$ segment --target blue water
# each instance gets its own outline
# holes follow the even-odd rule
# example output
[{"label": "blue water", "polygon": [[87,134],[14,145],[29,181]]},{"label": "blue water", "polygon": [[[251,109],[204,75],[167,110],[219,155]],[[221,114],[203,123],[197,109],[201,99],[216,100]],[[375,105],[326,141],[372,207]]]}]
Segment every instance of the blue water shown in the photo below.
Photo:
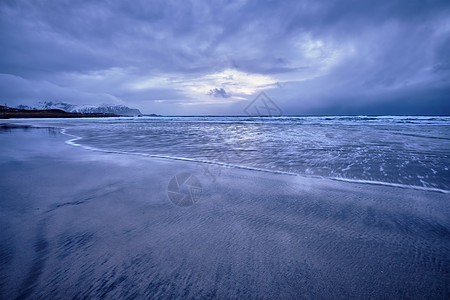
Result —
[{"label": "blue water", "polygon": [[357,117],[276,117],[272,118],[240,117],[169,117],[44,120],[33,122],[66,128],[67,133],[81,137],[76,143],[97,149],[181,158],[298,174],[319,176],[352,180],[394,184],[435,189],[450,190],[450,117],[372,117],[361,116]]}]

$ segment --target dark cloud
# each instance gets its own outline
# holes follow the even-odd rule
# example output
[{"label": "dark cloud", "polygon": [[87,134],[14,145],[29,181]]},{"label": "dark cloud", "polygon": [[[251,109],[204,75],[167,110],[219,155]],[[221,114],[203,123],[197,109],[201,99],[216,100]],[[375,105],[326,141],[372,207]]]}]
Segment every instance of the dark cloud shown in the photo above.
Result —
[{"label": "dark cloud", "polygon": [[208,94],[211,96],[218,98],[228,98],[231,96],[222,88],[213,88],[215,89],[211,89]]},{"label": "dark cloud", "polygon": [[[365,98],[360,111],[376,111],[374,102],[396,111],[394,95],[404,95],[402,99],[414,98],[416,94],[408,94],[419,89],[435,103],[444,103],[450,100],[445,94],[434,91],[449,88],[450,64],[450,3],[446,0],[397,0],[371,1],[367,0],[315,1],[311,0],[273,1],[135,1],[131,4],[125,1],[18,1],[0,1],[0,46],[1,100],[17,103],[45,97],[69,98],[73,102],[123,101],[148,110],[159,109],[164,110],[167,106],[157,108],[158,103],[173,103],[170,112],[192,113],[172,100],[195,101],[197,95],[191,93],[191,80],[200,91],[199,85],[206,84],[204,94],[211,90],[213,97],[231,97],[223,89],[207,87],[209,81],[199,83],[197,79],[229,69],[235,69],[245,73],[273,77],[273,83],[261,83],[259,89],[268,89],[292,112],[301,112],[305,106],[317,108],[317,112],[335,110],[340,113],[350,112],[350,104]],[[215,113],[239,113],[239,109],[232,106],[208,106],[199,111]],[[231,91],[232,96],[250,99],[256,95],[240,94]],[[144,82],[150,79],[154,80],[146,86],[135,87],[135,82]],[[415,113],[427,113],[426,109],[421,109]],[[415,102],[411,99],[411,107],[418,107]],[[405,104],[409,100],[397,100]]]}]

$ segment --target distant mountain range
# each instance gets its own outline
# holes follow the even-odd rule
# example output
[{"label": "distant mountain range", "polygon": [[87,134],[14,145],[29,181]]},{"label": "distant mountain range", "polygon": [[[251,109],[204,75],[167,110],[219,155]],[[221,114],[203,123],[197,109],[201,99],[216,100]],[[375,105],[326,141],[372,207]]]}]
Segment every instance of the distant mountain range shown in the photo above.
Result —
[{"label": "distant mountain range", "polygon": [[[89,118],[96,117],[94,118],[103,117],[118,117],[120,116],[115,114],[109,113],[89,113],[71,112],[67,112],[63,110],[59,109],[43,109],[45,110],[37,109],[28,109],[14,108],[0,105],[0,119],[23,118]],[[4,123],[0,128],[1,129],[5,129]],[[13,127],[9,126],[5,126],[11,128]]]},{"label": "distant mountain range", "polygon": [[140,111],[140,110],[127,107],[128,106],[120,105],[105,104],[97,106],[89,105],[75,105],[63,102],[43,101],[44,102],[39,102],[35,105],[30,106],[26,105],[20,105],[15,107],[19,109],[34,110],[46,110],[57,109],[62,110],[66,112],[79,113],[86,113],[90,114],[94,113],[109,114],[113,114],[121,116],[138,116],[143,114]]}]

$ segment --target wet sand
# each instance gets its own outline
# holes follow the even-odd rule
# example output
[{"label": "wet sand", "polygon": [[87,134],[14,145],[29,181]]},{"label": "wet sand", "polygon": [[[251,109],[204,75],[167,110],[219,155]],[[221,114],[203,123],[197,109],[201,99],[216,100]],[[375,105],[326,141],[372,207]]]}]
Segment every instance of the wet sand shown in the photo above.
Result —
[{"label": "wet sand", "polygon": [[[450,298],[450,195],[442,193],[276,174],[238,169],[224,169],[213,179],[197,163],[91,151],[65,144],[69,137],[46,129],[13,130],[0,133],[0,298],[147,298],[151,297],[184,298],[428,298],[446,299]],[[179,173],[194,174],[201,184],[201,193],[196,194],[195,204],[183,208],[171,202],[167,191],[169,183]]]}]

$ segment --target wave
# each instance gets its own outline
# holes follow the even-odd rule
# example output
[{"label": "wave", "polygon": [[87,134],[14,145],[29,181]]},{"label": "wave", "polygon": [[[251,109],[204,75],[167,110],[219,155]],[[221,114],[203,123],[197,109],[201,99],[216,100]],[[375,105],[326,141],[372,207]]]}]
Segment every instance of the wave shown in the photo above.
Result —
[{"label": "wave", "polygon": [[299,176],[310,178],[318,178],[360,184],[365,184],[385,186],[393,187],[397,188],[410,189],[431,192],[437,192],[446,194],[450,194],[449,190],[430,187],[419,186],[388,182],[346,178],[322,176],[318,175],[302,174],[276,170],[270,170],[266,169],[220,162],[173,156],[159,155],[144,153],[101,149],[77,143],[82,137],[67,133],[66,129],[62,129],[61,133],[65,135],[73,137],[73,138],[65,141],[66,144],[77,147],[80,147],[87,150],[108,153],[131,155],[156,158],[193,162],[231,168],[248,170],[282,175]]}]

